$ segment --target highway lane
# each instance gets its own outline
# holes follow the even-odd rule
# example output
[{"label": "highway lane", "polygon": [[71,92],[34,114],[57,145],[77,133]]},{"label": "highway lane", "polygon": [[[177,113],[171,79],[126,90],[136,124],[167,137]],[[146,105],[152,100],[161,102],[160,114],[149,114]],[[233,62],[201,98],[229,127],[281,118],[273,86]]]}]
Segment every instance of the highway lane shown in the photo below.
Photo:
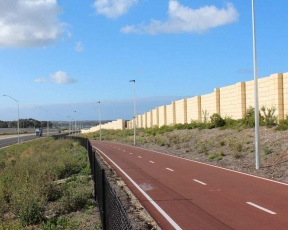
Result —
[{"label": "highway lane", "polygon": [[[3,137],[3,135],[0,140],[0,148],[12,145],[18,143],[18,137],[17,135],[13,135],[12,137],[7,136]],[[23,134],[19,136],[20,143],[31,140],[39,138],[42,138],[38,136],[37,137],[34,133],[32,134]],[[50,135],[50,136],[57,133],[58,132],[53,132],[48,134]],[[46,137],[47,135],[45,132],[42,137]]]},{"label": "highway lane", "polygon": [[106,142],[92,141],[92,145],[101,151],[101,153],[113,167],[121,176],[128,186],[163,229],[287,229],[288,223],[288,185],[284,183],[280,183],[273,181],[201,163],[147,150],[119,144]]}]

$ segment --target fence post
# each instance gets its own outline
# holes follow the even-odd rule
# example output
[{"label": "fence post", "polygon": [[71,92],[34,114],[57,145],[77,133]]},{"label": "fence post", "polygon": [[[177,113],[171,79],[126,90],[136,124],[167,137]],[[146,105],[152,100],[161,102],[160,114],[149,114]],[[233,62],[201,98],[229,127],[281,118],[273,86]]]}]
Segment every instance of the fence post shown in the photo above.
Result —
[{"label": "fence post", "polygon": [[105,186],[106,185],[105,178],[105,171],[104,169],[100,170],[102,171],[102,192],[103,206],[102,208],[103,212],[102,210],[103,214],[103,221],[102,226],[103,230],[106,230],[106,203]]},{"label": "fence post", "polygon": [[96,158],[94,150],[92,153],[92,167],[91,165],[92,169],[92,173],[94,185],[94,198],[96,202],[97,199],[97,195],[96,188],[97,190],[96,185],[96,168],[95,166]]}]

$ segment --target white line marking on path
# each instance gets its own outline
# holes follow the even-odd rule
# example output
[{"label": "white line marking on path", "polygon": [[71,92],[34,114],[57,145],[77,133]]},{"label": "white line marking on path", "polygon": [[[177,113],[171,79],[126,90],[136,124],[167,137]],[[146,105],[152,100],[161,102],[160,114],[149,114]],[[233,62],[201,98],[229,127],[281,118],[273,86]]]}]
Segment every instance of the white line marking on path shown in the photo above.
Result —
[{"label": "white line marking on path", "polygon": [[251,202],[245,202],[248,204],[262,210],[266,212],[275,215],[273,214],[278,214],[272,211],[257,205]]},{"label": "white line marking on path", "polygon": [[167,168],[166,169],[170,171],[175,171],[173,169]]},{"label": "white line marking on path", "polygon": [[194,181],[203,185],[207,185],[207,184],[196,179],[193,179]]},{"label": "white line marking on path", "polygon": [[[145,150],[149,152],[153,152],[159,154],[164,155],[168,157],[171,157],[183,160],[192,162],[203,165],[209,166],[215,168],[240,174],[255,178],[264,180],[279,184],[283,185],[288,186],[288,183],[286,183],[269,179],[262,177],[257,176],[245,173],[238,171],[233,170],[218,166],[212,165],[205,163],[197,161],[184,158],[179,157],[177,156],[169,155],[165,153],[152,150],[148,150],[143,148],[134,146],[134,148],[139,148],[137,149]],[[125,144],[121,144],[122,145],[127,146],[131,147],[130,146]]]},{"label": "white line marking on path", "polygon": [[124,149],[123,152],[126,152]]},{"label": "white line marking on path", "polygon": [[140,156],[138,156],[138,158],[143,158]]},{"label": "white line marking on path", "polygon": [[129,153],[132,155],[134,153]]},{"label": "white line marking on path", "polygon": [[154,164],[156,162],[150,161],[149,162]]},{"label": "white line marking on path", "polygon": [[100,152],[108,159],[124,174],[134,185],[147,199],[158,211],[162,214],[173,227],[177,230],[182,230],[182,229],[167,213],[153,200],[152,199],[143,189],[141,189],[139,185],[123,171],[116,163],[100,150],[97,147],[96,149]]}]

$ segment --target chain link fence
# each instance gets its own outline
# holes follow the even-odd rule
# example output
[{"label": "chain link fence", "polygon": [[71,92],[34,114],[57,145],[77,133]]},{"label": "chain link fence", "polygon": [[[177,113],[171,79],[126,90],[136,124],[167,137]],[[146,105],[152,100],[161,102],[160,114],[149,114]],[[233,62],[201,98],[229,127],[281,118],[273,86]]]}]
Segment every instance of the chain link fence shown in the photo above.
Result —
[{"label": "chain link fence", "polygon": [[66,135],[68,134],[62,134],[58,135],[53,135],[54,138],[59,139],[72,139],[79,142],[87,151],[90,164],[92,178],[94,183],[94,194],[95,200],[97,199],[101,217],[102,227],[103,230],[133,230],[133,228],[125,210],[121,202],[117,196],[108,179],[106,175],[105,176],[105,171],[102,167],[100,163],[97,159],[95,153],[89,140],[86,138],[71,136]]}]

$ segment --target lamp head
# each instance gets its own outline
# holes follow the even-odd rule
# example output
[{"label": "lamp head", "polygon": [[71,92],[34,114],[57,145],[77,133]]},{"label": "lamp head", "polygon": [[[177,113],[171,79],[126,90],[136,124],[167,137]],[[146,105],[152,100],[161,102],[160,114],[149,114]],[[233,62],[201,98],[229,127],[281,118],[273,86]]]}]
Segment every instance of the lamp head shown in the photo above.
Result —
[{"label": "lamp head", "polygon": [[135,82],[135,80],[131,80],[128,82]]}]

